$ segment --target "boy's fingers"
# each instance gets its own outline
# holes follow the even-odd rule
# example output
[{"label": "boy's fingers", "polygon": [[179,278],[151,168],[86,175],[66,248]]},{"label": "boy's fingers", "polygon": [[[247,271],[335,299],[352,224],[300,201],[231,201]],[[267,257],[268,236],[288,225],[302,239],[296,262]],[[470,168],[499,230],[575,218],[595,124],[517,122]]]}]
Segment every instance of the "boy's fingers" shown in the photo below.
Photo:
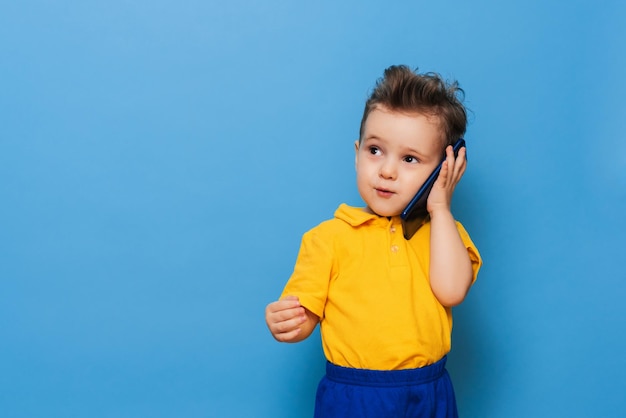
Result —
[{"label": "boy's fingers", "polygon": [[289,332],[299,327],[306,319],[303,315],[297,315],[297,316],[289,318],[283,321],[277,322],[273,325],[276,333],[282,333]]},{"label": "boy's fingers", "polygon": [[270,303],[266,308],[266,312],[269,313],[277,312],[294,308],[300,307],[301,305],[298,298],[295,296],[287,296],[280,300]]},{"label": "boy's fingers", "polygon": [[301,306],[297,308],[290,309],[288,310],[284,310],[274,313],[273,317],[276,323],[281,322],[286,322],[298,318],[304,318],[305,314],[304,310]]},{"label": "boy's fingers", "polygon": [[446,163],[450,169],[447,172],[447,177],[448,181],[447,184],[456,184],[464,172],[466,164],[465,151],[465,147],[460,148],[456,157],[454,155],[453,148],[449,145],[446,150]]},{"label": "boy's fingers", "polygon": [[305,314],[304,308],[300,304],[296,297],[295,300],[290,298],[289,300],[283,299],[269,304],[266,308],[266,317],[268,318],[268,322],[272,322],[276,323],[282,321],[288,320],[300,316],[304,316]]},{"label": "boy's fingers", "polygon": [[446,160],[442,163],[441,169],[438,180],[441,182],[441,187],[445,188],[449,181],[449,172],[450,174],[449,166],[449,162],[450,161]]},{"label": "boy's fingers", "polygon": [[287,342],[292,341],[301,331],[300,327],[291,331],[283,333],[279,333],[273,334],[274,337],[277,341],[282,342]]},{"label": "boy's fingers", "polygon": [[462,147],[459,151],[458,153],[457,160],[460,164],[458,165],[465,166],[467,163],[466,152],[466,148],[464,147]]}]

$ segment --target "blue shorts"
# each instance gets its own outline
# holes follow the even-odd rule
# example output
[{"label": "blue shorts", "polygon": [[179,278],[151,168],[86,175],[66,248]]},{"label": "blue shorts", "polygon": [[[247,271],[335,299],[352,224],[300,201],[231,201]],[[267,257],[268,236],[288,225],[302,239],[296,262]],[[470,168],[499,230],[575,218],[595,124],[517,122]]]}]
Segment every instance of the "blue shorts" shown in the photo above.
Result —
[{"label": "blue shorts", "polygon": [[451,380],[445,368],[446,356],[440,361],[422,368],[403,370],[385,371],[349,368],[333,365],[327,361],[326,374],[319,383],[315,406],[315,418],[375,418],[398,417],[415,418],[421,417],[436,418],[458,418],[457,407]]}]

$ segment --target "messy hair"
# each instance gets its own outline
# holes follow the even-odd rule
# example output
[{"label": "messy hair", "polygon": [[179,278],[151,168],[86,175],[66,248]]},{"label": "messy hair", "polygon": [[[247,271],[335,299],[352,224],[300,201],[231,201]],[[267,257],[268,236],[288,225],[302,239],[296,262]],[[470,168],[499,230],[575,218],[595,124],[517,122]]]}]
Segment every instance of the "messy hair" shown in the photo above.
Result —
[{"label": "messy hair", "polygon": [[377,81],[374,89],[366,103],[360,127],[359,140],[362,140],[365,123],[369,115],[375,108],[380,107],[393,111],[422,114],[426,116],[438,118],[442,129],[444,146],[450,145],[465,134],[467,122],[467,113],[462,101],[464,93],[456,81],[450,83],[443,80],[439,73],[428,73],[420,74],[403,65],[388,67],[384,72],[384,76]]}]

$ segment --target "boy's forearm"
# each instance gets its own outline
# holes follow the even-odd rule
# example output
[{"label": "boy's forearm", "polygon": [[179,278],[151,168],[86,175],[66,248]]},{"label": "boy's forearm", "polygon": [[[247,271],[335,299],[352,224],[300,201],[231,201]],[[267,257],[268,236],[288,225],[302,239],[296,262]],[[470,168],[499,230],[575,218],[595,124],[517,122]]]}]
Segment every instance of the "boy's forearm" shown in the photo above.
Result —
[{"label": "boy's forearm", "polygon": [[467,250],[460,236],[454,219],[450,211],[440,211],[431,214],[430,259],[430,282],[433,292],[442,305],[451,307],[460,304],[464,299],[471,285],[472,279],[472,266]]}]

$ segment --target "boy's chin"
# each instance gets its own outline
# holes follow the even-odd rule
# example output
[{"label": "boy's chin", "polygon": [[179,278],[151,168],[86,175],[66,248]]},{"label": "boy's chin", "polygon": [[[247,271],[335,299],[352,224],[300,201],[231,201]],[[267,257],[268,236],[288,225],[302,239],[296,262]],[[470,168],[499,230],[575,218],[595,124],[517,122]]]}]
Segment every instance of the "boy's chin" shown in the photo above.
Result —
[{"label": "boy's chin", "polygon": [[373,214],[377,215],[381,217],[390,217],[399,216],[401,213],[401,211],[396,211],[385,208],[374,208],[368,205],[366,208],[367,211]]}]

